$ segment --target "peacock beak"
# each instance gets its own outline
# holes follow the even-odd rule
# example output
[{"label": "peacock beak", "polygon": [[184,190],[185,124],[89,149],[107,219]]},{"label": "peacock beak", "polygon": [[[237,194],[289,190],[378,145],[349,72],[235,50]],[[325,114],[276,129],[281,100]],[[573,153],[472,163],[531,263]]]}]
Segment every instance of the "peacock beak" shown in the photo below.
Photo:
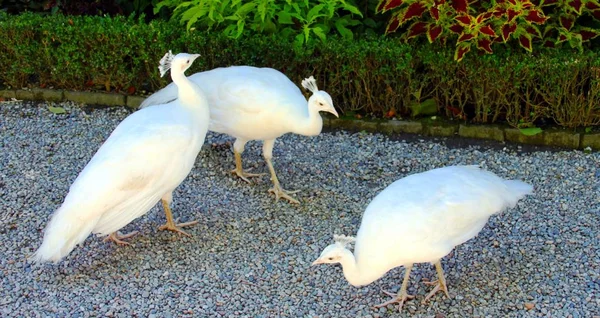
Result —
[{"label": "peacock beak", "polygon": [[328,112],[332,113],[334,115],[338,118],[339,118],[339,116],[336,110],[334,110],[336,109],[332,107]]},{"label": "peacock beak", "polygon": [[324,263],[319,259],[315,260],[311,265],[312,266]]}]

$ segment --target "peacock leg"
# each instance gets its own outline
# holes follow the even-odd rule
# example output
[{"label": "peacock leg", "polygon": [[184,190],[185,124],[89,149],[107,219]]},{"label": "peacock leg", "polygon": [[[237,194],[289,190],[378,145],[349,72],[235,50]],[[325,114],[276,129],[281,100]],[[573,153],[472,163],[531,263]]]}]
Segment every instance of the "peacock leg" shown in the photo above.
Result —
[{"label": "peacock leg", "polygon": [[164,197],[161,201],[166,215],[167,223],[159,227],[159,230],[167,230],[175,232],[191,237],[192,236],[179,228],[180,227],[184,227],[196,224],[199,221],[194,221],[176,224],[173,218],[170,207],[170,203],[172,199],[172,194],[169,193],[168,195]]},{"label": "peacock leg", "polygon": [[108,235],[103,241],[112,241],[118,245],[131,245],[131,243],[122,240],[131,237],[139,233],[137,232],[139,231],[134,231],[123,235],[118,232],[114,232]]},{"label": "peacock leg", "polygon": [[291,203],[295,204],[299,204],[299,201],[289,195],[299,192],[299,190],[293,191],[287,191],[282,188],[280,184],[273,166],[272,161],[272,153],[274,145],[275,139],[272,140],[265,140],[263,144],[263,156],[266,162],[269,169],[271,175],[271,179],[273,183],[273,188],[269,189],[268,191],[275,194],[276,201],[282,198],[287,200]]},{"label": "peacock leg", "polygon": [[374,308],[379,308],[384,307],[390,304],[398,303],[398,310],[401,311],[406,300],[412,299],[416,296],[407,294],[407,288],[408,286],[410,273],[412,269],[412,263],[410,266],[406,266],[405,269],[404,279],[400,291],[396,294],[390,292],[384,291],[383,292],[388,295],[395,298],[388,301],[374,306]]},{"label": "peacock leg", "polygon": [[435,264],[436,269],[438,278],[438,280],[429,282],[425,282],[426,285],[436,285],[434,289],[430,292],[422,302],[422,304],[426,303],[429,299],[437,293],[437,292],[442,291],[445,293],[448,298],[450,298],[447,287],[447,285],[444,274],[443,269],[441,265],[441,261],[439,259]]},{"label": "peacock leg", "polygon": [[263,173],[256,174],[252,173],[248,173],[249,169],[245,171],[243,170],[242,165],[241,153],[237,152],[234,148],[234,152],[236,167],[235,169],[230,172],[234,174],[235,174],[243,180],[247,182],[247,183],[251,183],[249,179],[247,178],[256,177],[266,175]]},{"label": "peacock leg", "polygon": [[275,193],[276,201],[282,198],[288,200],[290,203],[299,204],[299,201],[289,195],[299,192],[299,190],[293,191],[287,191],[282,188],[280,184],[272,164],[271,159],[266,159],[267,164],[271,174],[271,179],[273,183],[273,187],[268,190],[271,193]]}]

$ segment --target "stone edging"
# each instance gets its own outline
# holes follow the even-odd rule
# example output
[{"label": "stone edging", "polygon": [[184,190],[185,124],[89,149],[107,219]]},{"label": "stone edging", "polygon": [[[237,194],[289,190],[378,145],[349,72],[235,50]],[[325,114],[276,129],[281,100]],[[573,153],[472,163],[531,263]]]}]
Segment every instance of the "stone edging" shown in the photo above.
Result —
[{"label": "stone edging", "polygon": [[[493,125],[469,125],[456,123],[415,121],[385,120],[373,121],[349,119],[324,118],[324,126],[330,128],[387,133],[385,134],[406,133],[440,137],[449,137],[456,136],[494,140],[502,142],[506,141],[524,144],[541,145],[574,149],[585,149],[589,147],[594,150],[600,150],[600,133],[583,134],[567,130],[556,129],[552,130],[546,130],[539,134],[532,136],[523,135],[518,129]],[[146,97],[111,93],[86,92],[43,89],[33,89],[31,90],[0,90],[0,97],[8,99],[13,98],[20,100],[39,100],[59,102],[64,101],[71,101],[90,105],[123,106],[136,109]]]}]

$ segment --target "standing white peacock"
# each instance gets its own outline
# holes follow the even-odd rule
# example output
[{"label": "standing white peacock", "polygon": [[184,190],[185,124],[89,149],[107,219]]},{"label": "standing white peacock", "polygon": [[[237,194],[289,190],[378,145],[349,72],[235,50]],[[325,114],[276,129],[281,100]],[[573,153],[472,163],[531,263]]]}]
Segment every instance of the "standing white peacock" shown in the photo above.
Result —
[{"label": "standing white peacock", "polygon": [[[439,280],[429,283],[437,286],[423,299],[423,304],[436,293],[442,290],[448,297],[448,289],[440,261],[445,256],[455,247],[476,236],[486,224],[490,216],[515,206],[518,201],[533,191],[533,186],[517,180],[505,180],[490,172],[481,170],[478,166],[449,166],[411,175],[394,182],[375,197],[365,211],[356,238],[335,235],[335,243],[326,247],[313,265],[328,263],[341,263],[346,280],[353,286],[361,286],[369,284],[380,278],[391,269],[401,266],[405,267],[404,279],[399,294],[385,293],[396,298],[376,306],[379,307],[398,302],[400,311],[405,301],[415,297],[407,294],[407,287],[411,270],[414,263],[428,262],[435,265]],[[356,245],[353,253],[345,247],[353,241]]]},{"label": "standing white peacock", "polygon": [[141,110],[130,115],[120,123],[88,163],[71,186],[63,204],[55,212],[46,228],[42,244],[31,259],[38,262],[52,261],[57,262],[73,250],[76,245],[82,242],[92,233],[107,235],[109,239],[119,244],[128,244],[120,239],[136,234],[134,232],[120,237],[116,232],[133,220],[147,213],[158,201],[162,201],[167,221],[159,230],[169,230],[188,235],[178,227],[197,223],[197,221],[175,225],[171,212],[172,192],[188,175],[203,144],[208,128],[209,116],[208,103],[201,89],[183,74],[199,55],[183,53],[173,56],[170,51],[161,59],[159,68],[162,77],[169,69],[179,98],[173,103]]},{"label": "standing white peacock", "polygon": [[[282,188],[273,167],[272,160],[273,149],[276,138],[290,132],[307,136],[315,136],[321,133],[323,123],[319,112],[324,111],[338,116],[330,96],[327,92],[318,89],[316,81],[312,76],[302,81],[302,86],[313,93],[308,102],[297,86],[282,73],[271,68],[260,68],[248,66],[232,66],[198,73],[190,76],[190,80],[199,85],[206,94],[210,105],[210,121],[209,130],[230,135],[236,138],[233,147],[236,167],[232,172],[248,183],[248,178],[263,175],[249,173],[242,168],[241,155],[247,142],[253,140],[263,140],[263,155],[269,169],[273,186],[269,191],[275,194],[276,199],[283,198],[293,203],[300,203]],[[175,86],[171,84],[150,96],[141,104],[141,108],[153,105],[167,103],[177,98],[177,91]]]}]

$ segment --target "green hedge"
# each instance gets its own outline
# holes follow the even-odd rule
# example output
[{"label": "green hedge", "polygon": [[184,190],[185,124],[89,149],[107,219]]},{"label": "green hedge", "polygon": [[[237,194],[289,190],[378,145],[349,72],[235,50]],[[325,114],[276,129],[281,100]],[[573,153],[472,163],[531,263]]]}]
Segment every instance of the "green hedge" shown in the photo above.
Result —
[{"label": "green hedge", "polygon": [[454,48],[437,45],[410,46],[391,39],[374,38],[349,42],[334,38],[299,53],[292,49],[291,41],[270,37],[255,37],[237,41],[227,38],[219,33],[197,32],[186,33],[179,25],[158,21],[148,23],[130,18],[43,16],[28,13],[17,16],[0,15],[0,83],[12,87],[50,87],[73,90],[105,90],[131,93],[139,89],[154,90],[166,85],[170,78],[159,79],[157,62],[167,50],[202,53],[189,73],[225,66],[241,64],[272,67],[285,73],[296,83],[312,74],[316,77],[320,86],[331,94],[337,107],[345,114],[359,114],[380,117],[396,114],[404,117],[418,113],[422,105],[437,105],[438,112],[451,118],[480,123],[506,122],[514,127],[530,127],[534,125],[556,124],[567,127],[588,127],[600,124],[600,60],[597,53],[560,50],[537,51],[535,55],[519,51],[497,50],[494,55],[468,55],[460,64],[453,61]]}]

